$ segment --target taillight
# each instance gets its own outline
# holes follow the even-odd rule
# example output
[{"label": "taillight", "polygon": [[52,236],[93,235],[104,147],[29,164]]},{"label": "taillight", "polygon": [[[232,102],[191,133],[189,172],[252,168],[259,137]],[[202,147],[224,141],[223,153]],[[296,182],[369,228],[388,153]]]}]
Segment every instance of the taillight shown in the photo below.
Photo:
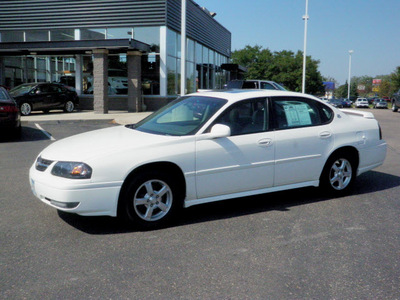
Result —
[{"label": "taillight", "polygon": [[4,112],[11,113],[19,112],[19,108],[15,106],[1,106],[0,108],[0,112]]}]

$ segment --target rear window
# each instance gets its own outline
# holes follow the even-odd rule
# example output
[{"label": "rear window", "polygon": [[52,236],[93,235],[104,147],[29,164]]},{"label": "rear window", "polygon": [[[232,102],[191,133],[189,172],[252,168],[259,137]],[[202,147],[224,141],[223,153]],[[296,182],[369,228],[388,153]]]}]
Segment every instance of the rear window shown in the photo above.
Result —
[{"label": "rear window", "polygon": [[9,98],[5,90],[1,89],[0,90],[0,101],[3,102],[9,102],[10,99]]}]

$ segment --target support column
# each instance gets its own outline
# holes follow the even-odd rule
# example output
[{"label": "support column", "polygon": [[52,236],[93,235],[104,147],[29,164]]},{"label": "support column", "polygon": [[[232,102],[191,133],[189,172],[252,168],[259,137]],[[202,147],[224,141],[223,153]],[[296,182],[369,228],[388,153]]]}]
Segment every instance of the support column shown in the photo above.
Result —
[{"label": "support column", "polygon": [[97,113],[108,114],[108,50],[104,49],[94,49],[93,52],[94,59],[93,64],[93,82],[94,104],[94,112]]},{"label": "support column", "polygon": [[142,111],[142,91],[141,86],[142,88],[141,81],[141,59],[142,53],[139,51],[128,51],[127,54],[128,78],[128,112],[138,112]]},{"label": "support column", "polygon": [[82,64],[83,58],[82,60],[82,55],[76,55],[75,60],[75,88],[78,95],[81,95],[82,93]]}]

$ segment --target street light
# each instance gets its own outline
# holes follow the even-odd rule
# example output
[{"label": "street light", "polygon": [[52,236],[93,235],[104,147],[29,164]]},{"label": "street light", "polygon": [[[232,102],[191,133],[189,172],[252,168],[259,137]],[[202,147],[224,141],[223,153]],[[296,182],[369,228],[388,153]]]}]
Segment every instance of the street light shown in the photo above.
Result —
[{"label": "street light", "polygon": [[180,95],[182,96],[186,94],[186,14],[187,0],[182,0],[181,3],[181,66],[180,91]]},{"label": "street light", "polygon": [[349,65],[348,80],[348,92],[347,99],[350,100],[350,88],[351,72],[351,56],[354,51],[353,50],[349,50]]},{"label": "street light", "polygon": [[307,39],[307,22],[309,18],[308,13],[308,0],[306,0],[306,9],[304,17],[303,15],[303,20],[305,20],[304,33],[304,43],[303,62],[303,69],[302,86],[302,93],[305,93],[305,86],[306,68],[306,57]]}]

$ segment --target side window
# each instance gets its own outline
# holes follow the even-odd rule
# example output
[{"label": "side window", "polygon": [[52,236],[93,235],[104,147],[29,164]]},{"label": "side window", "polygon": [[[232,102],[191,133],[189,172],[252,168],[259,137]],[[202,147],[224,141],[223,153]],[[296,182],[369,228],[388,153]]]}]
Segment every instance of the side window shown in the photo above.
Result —
[{"label": "side window", "polygon": [[56,93],[61,91],[61,90],[58,86],[54,86],[52,85],[50,86],[49,87],[49,91],[52,93]]},{"label": "side window", "polygon": [[270,84],[266,82],[261,82],[260,85],[260,89],[275,90],[274,86],[273,86]]},{"label": "side window", "polygon": [[50,92],[49,91],[49,85],[45,84],[44,85],[40,85],[37,89],[37,92],[35,93],[41,94]]},{"label": "side window", "polygon": [[245,81],[243,84],[242,89],[258,89],[258,82],[254,81]]},{"label": "side window", "polygon": [[279,129],[285,129],[303,127],[320,125],[328,122],[331,117],[332,112],[329,111],[327,106],[324,111],[323,107],[317,102],[309,99],[301,98],[275,97],[273,101],[274,128]]},{"label": "side window", "polygon": [[266,131],[268,128],[269,121],[268,120],[268,108],[267,103],[268,103],[266,98],[257,98],[255,99],[242,101],[231,106],[224,112],[217,119],[213,124],[223,124],[229,126],[231,129],[231,136],[237,135],[248,134]]}]

